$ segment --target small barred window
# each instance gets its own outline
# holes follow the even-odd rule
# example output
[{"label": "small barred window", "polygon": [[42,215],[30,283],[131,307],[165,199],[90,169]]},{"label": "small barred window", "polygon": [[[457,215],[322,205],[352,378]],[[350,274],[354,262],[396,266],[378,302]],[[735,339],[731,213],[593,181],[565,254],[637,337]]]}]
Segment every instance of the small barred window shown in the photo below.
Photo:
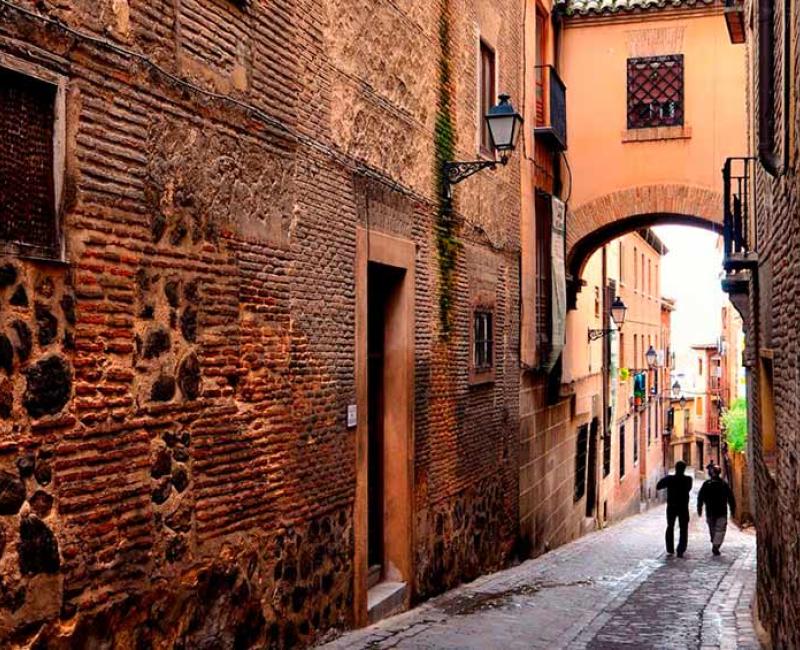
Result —
[{"label": "small barred window", "polygon": [[684,124],[684,55],[668,55],[662,56],[628,59],[627,82],[627,124],[629,129],[660,127],[665,126],[680,126]]},{"label": "small barred window", "polygon": [[51,257],[58,254],[58,242],[54,174],[54,139],[57,86],[9,69],[0,68],[0,173],[0,246],[18,252]]}]

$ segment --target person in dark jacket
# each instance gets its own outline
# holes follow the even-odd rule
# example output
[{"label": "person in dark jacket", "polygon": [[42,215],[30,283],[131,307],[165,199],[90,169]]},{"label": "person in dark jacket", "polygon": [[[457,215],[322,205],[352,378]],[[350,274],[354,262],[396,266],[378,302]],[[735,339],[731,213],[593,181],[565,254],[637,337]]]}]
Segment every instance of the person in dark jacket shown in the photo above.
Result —
[{"label": "person in dark jacket", "polygon": [[693,484],[693,479],[685,475],[686,463],[682,461],[678,461],[675,466],[675,474],[666,476],[657,483],[657,490],[667,489],[667,526],[665,538],[667,553],[671,555],[674,551],[674,526],[677,518],[679,525],[679,540],[677,548],[677,556],[682,558],[688,545],[689,500]]},{"label": "person in dark jacket", "polygon": [[732,491],[727,483],[721,477],[721,470],[717,465],[711,471],[711,478],[704,482],[699,492],[697,501],[698,515],[702,517],[704,505],[706,510],[706,519],[709,531],[713,555],[720,555],[720,548],[724,540],[726,532],[728,507],[730,507],[731,516],[735,515],[736,504]]}]

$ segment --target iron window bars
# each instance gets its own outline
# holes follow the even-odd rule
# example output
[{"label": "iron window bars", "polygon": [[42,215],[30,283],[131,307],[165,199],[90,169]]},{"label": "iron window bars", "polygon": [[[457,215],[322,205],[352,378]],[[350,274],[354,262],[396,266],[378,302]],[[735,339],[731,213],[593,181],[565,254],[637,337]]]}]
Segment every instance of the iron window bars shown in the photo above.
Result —
[{"label": "iron window bars", "polygon": [[627,125],[629,129],[649,128],[667,126],[681,126],[684,122],[684,58],[682,54],[628,59],[627,72]]}]

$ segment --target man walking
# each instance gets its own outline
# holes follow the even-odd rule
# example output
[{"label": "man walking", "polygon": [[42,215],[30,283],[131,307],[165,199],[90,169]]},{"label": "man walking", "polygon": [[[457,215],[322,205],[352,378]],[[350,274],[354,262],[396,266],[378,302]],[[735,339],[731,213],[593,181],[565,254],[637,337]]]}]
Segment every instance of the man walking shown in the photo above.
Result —
[{"label": "man walking", "polygon": [[677,548],[677,556],[682,558],[687,548],[688,540],[689,508],[689,499],[693,484],[693,479],[685,475],[686,463],[682,461],[678,461],[675,466],[675,474],[666,476],[657,483],[657,490],[667,489],[667,526],[665,538],[667,554],[673,555],[674,549],[674,526],[677,518],[679,525],[679,540]]},{"label": "man walking", "polygon": [[725,537],[727,526],[727,519],[728,505],[730,509],[731,516],[735,515],[736,504],[732,491],[727,483],[721,477],[721,470],[719,466],[714,466],[711,471],[711,478],[704,482],[699,492],[697,501],[698,509],[698,515],[702,516],[703,507],[706,506],[706,520],[708,525],[713,555],[720,555],[720,549]]}]

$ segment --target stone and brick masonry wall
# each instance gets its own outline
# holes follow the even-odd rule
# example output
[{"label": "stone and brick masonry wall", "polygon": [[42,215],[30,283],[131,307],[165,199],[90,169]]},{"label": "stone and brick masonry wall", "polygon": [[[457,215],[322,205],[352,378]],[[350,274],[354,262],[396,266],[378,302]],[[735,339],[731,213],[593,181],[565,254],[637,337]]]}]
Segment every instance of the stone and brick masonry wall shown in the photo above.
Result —
[{"label": "stone and brick masonry wall", "polygon": [[[455,277],[454,332],[447,343],[439,338],[433,158],[440,11],[427,2],[287,0],[268,2],[114,0],[37,3],[15,0],[16,4],[122,46],[220,98],[177,84],[146,62],[0,6],[0,50],[62,74],[67,80],[66,178],[63,217],[67,264],[2,257],[0,270],[0,644],[45,647],[291,647],[353,622],[355,438],[345,425],[346,406],[354,401],[355,241],[366,185],[372,186],[374,227],[406,236],[417,243],[415,406],[415,598],[422,598],[506,563],[517,530],[519,171],[514,166],[476,178],[458,201],[461,240]],[[519,98],[521,31],[515,2],[469,2],[456,13],[442,0],[453,38],[455,111],[459,156],[474,156],[475,22],[496,31],[503,87]],[[496,376],[492,385],[468,385],[471,265],[489,256],[496,301]]]},{"label": "stone and brick masonry wall", "polygon": [[[776,5],[775,48],[776,147],[781,155],[788,142],[788,167],[777,177],[770,176],[762,167],[757,169],[756,196],[759,268],[750,281],[750,314],[745,326],[750,406],[750,466],[753,476],[754,516],[758,534],[758,606],[761,622],[771,635],[774,647],[800,647],[800,599],[796,587],[800,580],[800,554],[796,543],[800,534],[800,482],[798,471],[800,440],[797,424],[800,413],[797,390],[798,352],[797,338],[798,318],[797,308],[800,271],[798,224],[800,217],[798,150],[800,122],[796,108],[800,86],[800,8],[793,2],[789,43],[783,37],[784,2]],[[765,453],[762,434],[759,364],[762,351],[771,350],[773,356],[776,453],[769,458]],[[758,34],[749,32],[750,112],[751,136],[757,133]],[[793,76],[789,104],[780,101],[784,88],[783,57],[787,48]],[[789,138],[784,138],[783,119],[785,110],[789,111]]]}]

